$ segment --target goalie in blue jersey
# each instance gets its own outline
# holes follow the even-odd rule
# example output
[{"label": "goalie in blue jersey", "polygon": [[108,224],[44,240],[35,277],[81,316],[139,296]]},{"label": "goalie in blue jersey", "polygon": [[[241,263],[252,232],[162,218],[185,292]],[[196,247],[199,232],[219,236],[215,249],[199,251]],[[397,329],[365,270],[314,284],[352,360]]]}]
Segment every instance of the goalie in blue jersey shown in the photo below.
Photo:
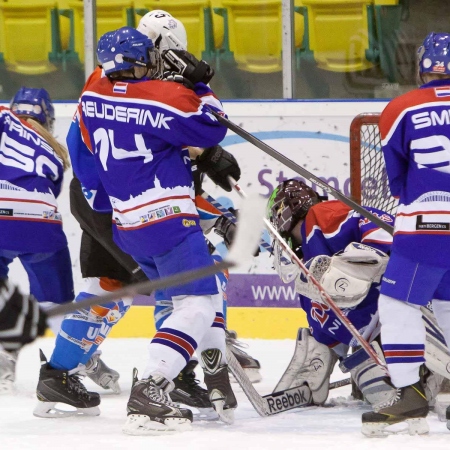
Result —
[{"label": "goalie in blue jersey", "polygon": [[[371,345],[380,357],[384,358],[379,342],[380,326],[378,312],[378,301],[381,278],[388,262],[393,237],[338,200],[322,201],[315,191],[301,181],[289,180],[279,185],[273,192],[268,202],[268,217],[277,230],[299,257],[303,258],[309,271],[322,286],[349,320]],[[314,285],[302,274],[297,266],[283,259],[282,247],[274,240],[274,266],[283,281],[288,282],[295,280],[295,287],[300,296],[300,305],[306,313],[309,328],[299,329],[296,354],[276,387],[276,391],[308,383],[312,391],[314,403],[320,405],[326,401],[329,390],[329,379],[337,360],[343,372],[350,372],[357,387],[361,390],[363,397],[371,403],[376,412],[394,397],[397,391],[383,370],[372,361],[362,348],[347,357],[350,349],[357,347],[357,341],[328,306]],[[427,370],[430,401],[436,395],[447,372],[446,365],[450,360],[450,355],[442,350],[443,335],[427,313],[422,320],[426,323],[432,340],[427,347],[427,365],[434,374]],[[375,208],[366,208],[391,225],[395,222],[392,216]],[[363,433],[372,434],[364,426]]]}]

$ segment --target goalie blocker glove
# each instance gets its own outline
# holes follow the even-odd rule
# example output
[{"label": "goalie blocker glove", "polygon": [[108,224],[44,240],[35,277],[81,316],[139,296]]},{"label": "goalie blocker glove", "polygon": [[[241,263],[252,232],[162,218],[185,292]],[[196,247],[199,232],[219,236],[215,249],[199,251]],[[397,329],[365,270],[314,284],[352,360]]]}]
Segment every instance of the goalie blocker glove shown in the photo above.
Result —
[{"label": "goalie blocker glove", "polygon": [[22,346],[35,340],[37,336],[43,335],[47,326],[45,313],[40,309],[37,302],[30,296],[25,296],[20,293],[18,289],[6,280],[0,280],[0,346],[9,351],[20,349]]},{"label": "goalie blocker glove", "polygon": [[162,52],[162,57],[166,66],[172,71],[181,75],[194,84],[200,82],[208,84],[214,75],[214,71],[208,63],[202,60],[200,61],[195,58],[192,54],[185,50],[177,50],[171,49]]},{"label": "goalie blocker glove", "polygon": [[197,169],[209,176],[210,179],[217,185],[226,191],[231,192],[232,188],[227,178],[229,175],[236,181],[240,180],[241,171],[237,161],[233,155],[225,150],[219,145],[215,146],[206,148],[201,155],[196,158]]}]

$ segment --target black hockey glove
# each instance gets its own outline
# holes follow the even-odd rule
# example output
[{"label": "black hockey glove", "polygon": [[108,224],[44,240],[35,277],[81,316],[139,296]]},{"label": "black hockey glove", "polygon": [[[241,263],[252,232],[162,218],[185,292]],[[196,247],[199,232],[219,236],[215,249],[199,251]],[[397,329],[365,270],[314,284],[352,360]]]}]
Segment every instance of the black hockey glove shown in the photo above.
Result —
[{"label": "black hockey glove", "polygon": [[46,314],[40,309],[36,300],[31,296],[25,296],[20,293],[18,289],[6,280],[0,280],[0,345],[6,350],[18,350],[24,345],[35,340],[37,336],[43,335],[47,327],[46,322]]},{"label": "black hockey glove", "polygon": [[221,215],[217,220],[214,226],[214,232],[223,238],[225,244],[228,250],[232,244],[234,237],[236,229],[236,224],[226,217],[227,216]]},{"label": "black hockey glove", "polygon": [[201,155],[197,157],[195,161],[199,170],[207,174],[212,181],[227,192],[231,192],[232,188],[227,178],[229,175],[237,181],[239,180],[241,173],[239,166],[234,156],[219,145],[212,147],[206,148]]},{"label": "black hockey glove", "polygon": [[162,51],[162,57],[165,64],[170,70],[183,76],[194,84],[200,82],[208,84],[214,75],[214,71],[208,63],[202,60],[201,61],[197,60],[195,56],[185,50],[171,50]]},{"label": "black hockey glove", "polygon": [[187,88],[193,90],[194,90],[194,86],[195,87],[193,83],[183,76],[174,72],[164,72],[163,79],[163,81],[170,81],[175,82],[181,84]]}]

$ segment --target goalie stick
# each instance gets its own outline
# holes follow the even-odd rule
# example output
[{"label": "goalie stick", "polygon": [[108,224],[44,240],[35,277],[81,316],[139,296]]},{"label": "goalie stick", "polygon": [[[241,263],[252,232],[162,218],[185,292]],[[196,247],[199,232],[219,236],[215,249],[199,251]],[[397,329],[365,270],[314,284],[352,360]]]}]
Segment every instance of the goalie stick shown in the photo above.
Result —
[{"label": "goalie stick", "polygon": [[212,275],[227,269],[241,264],[252,257],[258,244],[260,234],[256,231],[262,228],[261,219],[264,209],[264,201],[261,196],[255,195],[242,205],[241,212],[241,219],[236,231],[236,236],[233,244],[226,258],[220,263],[194,270],[179,273],[168,277],[153,281],[148,281],[132,285],[126,287],[98,297],[90,297],[82,301],[67,303],[50,309],[45,313],[50,317],[65,314],[79,309],[88,308],[94,305],[102,304],[125,297],[131,297],[140,294],[147,294],[155,290],[165,289],[172,286],[181,285],[197,279]]},{"label": "goalie stick", "polygon": [[[388,373],[386,365],[369,344],[350,321],[342,312],[322,286],[312,275],[301,260],[289,246],[269,221],[265,217],[263,220],[268,230],[280,244],[284,251],[288,254],[292,261],[292,262],[296,264],[311,283],[316,287],[327,306],[334,312],[341,322],[358,342],[373,361],[387,373]],[[247,197],[242,189],[232,177],[228,177],[230,183],[240,196],[245,199]]]},{"label": "goalie stick", "polygon": [[[296,408],[314,406],[312,399],[312,394],[310,388],[305,384],[295,387],[274,392],[263,396],[258,393],[242,367],[237,360],[231,350],[227,347],[226,352],[229,369],[241,387],[244,393],[258,414],[263,417],[269,416]],[[330,383],[329,390],[334,389],[351,384],[350,378]]]},{"label": "goalie stick", "polygon": [[385,222],[379,217],[366,210],[356,202],[352,200],[310,172],[294,162],[248,132],[213,110],[211,108],[210,111],[217,119],[221,123],[241,137],[254,145],[258,148],[271,156],[275,159],[284,164],[298,174],[302,176],[311,183],[313,183],[335,198],[339,200],[375,224],[382,229],[393,235],[394,228]]}]

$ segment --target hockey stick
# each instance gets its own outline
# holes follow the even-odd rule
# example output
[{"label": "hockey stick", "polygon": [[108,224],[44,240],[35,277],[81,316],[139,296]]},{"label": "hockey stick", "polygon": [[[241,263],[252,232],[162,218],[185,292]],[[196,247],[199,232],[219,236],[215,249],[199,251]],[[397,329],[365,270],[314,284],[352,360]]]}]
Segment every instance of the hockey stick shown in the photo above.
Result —
[{"label": "hockey stick", "polygon": [[221,123],[241,137],[254,145],[280,162],[284,164],[298,174],[304,177],[305,179],[321,188],[321,189],[359,213],[382,229],[393,235],[394,228],[385,222],[380,218],[365,209],[356,202],[352,200],[310,172],[294,162],[251,134],[232,122],[211,109],[209,110],[218,120]]},{"label": "hockey stick", "polygon": [[[295,387],[275,392],[262,396],[257,392],[252,383],[232,352],[227,346],[227,358],[229,369],[241,387],[243,391],[256,411],[260,416],[265,417],[276,414],[296,408],[314,406],[312,402],[312,394],[310,388],[305,384]],[[349,378],[331,383],[329,388],[334,389],[351,384],[351,379]]]},{"label": "hockey stick", "polygon": [[294,408],[312,406],[312,393],[308,386],[304,385],[283,391],[261,396],[256,390],[243,369],[231,351],[227,348],[226,352],[229,369],[241,387],[243,391],[256,411],[260,416],[265,417],[286,411]]},{"label": "hockey stick", "polygon": [[[363,337],[356,328],[342,312],[329,295],[324,289],[319,282],[315,279],[301,260],[279,234],[270,222],[264,217],[264,222],[268,230],[277,240],[283,249],[291,258],[292,262],[296,264],[311,283],[316,287],[327,306],[334,312],[341,322],[364,349],[374,362],[387,372],[387,368],[385,364],[369,344]],[[242,198],[246,198],[246,195],[238,184],[230,176],[228,178],[231,184]]]},{"label": "hockey stick", "polygon": [[187,283],[191,281],[209,276],[230,268],[241,264],[251,258],[257,247],[260,234],[258,231],[261,227],[261,219],[264,209],[264,201],[260,196],[256,195],[245,203],[241,209],[241,218],[240,223],[237,227],[235,240],[226,258],[220,263],[194,270],[179,273],[168,277],[153,281],[148,281],[132,285],[126,287],[98,297],[90,297],[82,301],[68,303],[52,308],[47,311],[47,316],[51,317],[61,315],[81,309],[88,308],[94,305],[102,304],[125,297],[131,297],[141,294],[148,294],[149,292]]}]

